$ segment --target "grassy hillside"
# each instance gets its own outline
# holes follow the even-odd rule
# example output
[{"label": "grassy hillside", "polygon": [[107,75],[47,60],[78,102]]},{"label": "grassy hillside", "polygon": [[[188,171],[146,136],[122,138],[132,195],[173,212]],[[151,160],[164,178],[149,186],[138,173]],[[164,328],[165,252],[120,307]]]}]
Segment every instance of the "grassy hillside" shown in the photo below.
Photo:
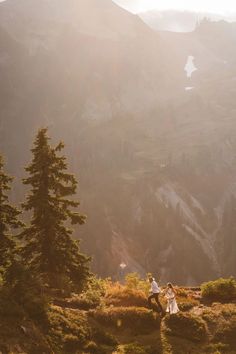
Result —
[{"label": "grassy hillside", "polygon": [[[235,336],[236,326],[236,288],[234,279],[223,281],[202,285],[202,292],[196,288],[177,288],[180,313],[172,316],[166,315],[163,319],[154,311],[146,308],[146,293],[149,285],[134,276],[128,277],[125,285],[108,281],[94,281],[86,291],[80,295],[74,294],[68,298],[61,296],[54,297],[47,312],[47,318],[34,316],[34,320],[30,319],[24,310],[1,292],[0,305],[0,349],[2,353],[33,353],[51,353],[62,354],[77,353],[104,354],[108,353],[119,354],[203,354],[208,353],[217,354],[221,353],[230,354],[236,353],[236,340]],[[163,306],[166,300],[162,296]]]}]

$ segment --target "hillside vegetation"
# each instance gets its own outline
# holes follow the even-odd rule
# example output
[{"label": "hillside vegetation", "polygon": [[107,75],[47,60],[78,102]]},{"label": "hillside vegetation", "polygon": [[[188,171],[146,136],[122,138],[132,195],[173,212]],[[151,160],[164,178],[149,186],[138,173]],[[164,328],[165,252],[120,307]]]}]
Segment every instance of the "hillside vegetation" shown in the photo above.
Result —
[{"label": "hillside vegetation", "polygon": [[[137,275],[133,274],[126,278],[126,284],[114,283],[110,280],[98,280],[94,277],[81,295],[73,294],[67,298],[63,296],[54,296],[46,310],[46,316],[31,313],[10,299],[1,290],[0,303],[0,349],[2,353],[41,354],[45,353],[66,354],[72,353],[77,354],[87,353],[94,354],[191,354],[221,354],[232,354],[236,352],[236,282],[232,279],[222,279],[202,285],[202,292],[197,288],[177,287],[177,298],[181,311],[176,315],[166,315],[162,320],[157,312],[146,308],[146,300],[148,285],[145,281],[141,281]],[[226,289],[230,291],[227,302],[223,302],[222,294]],[[165,306],[165,299],[161,296],[161,300]]]}]

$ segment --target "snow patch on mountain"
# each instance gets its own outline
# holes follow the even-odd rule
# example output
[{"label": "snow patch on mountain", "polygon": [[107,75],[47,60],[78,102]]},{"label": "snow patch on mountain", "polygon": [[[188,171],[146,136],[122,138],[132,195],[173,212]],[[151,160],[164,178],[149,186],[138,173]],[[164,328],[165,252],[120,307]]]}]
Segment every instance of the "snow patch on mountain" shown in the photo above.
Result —
[{"label": "snow patch on mountain", "polygon": [[185,86],[185,91],[190,91],[194,89],[195,88],[191,86],[187,86],[186,88]]},{"label": "snow patch on mountain", "polygon": [[186,65],[185,65],[184,69],[188,78],[191,78],[194,71],[198,70],[194,63],[194,61],[195,57],[191,55],[189,55],[187,59]]}]

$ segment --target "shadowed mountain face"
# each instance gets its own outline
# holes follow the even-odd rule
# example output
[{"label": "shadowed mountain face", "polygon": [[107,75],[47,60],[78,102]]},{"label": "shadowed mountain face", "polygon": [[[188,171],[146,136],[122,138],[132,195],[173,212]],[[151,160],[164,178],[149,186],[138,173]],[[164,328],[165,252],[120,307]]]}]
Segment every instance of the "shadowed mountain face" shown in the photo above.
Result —
[{"label": "shadowed mountain face", "polygon": [[[8,0],[0,4],[0,39],[1,43],[0,64],[1,80],[0,84],[1,100],[0,110],[1,128],[0,148],[7,157],[9,170],[19,177],[23,175],[23,167],[30,157],[29,150],[36,128],[48,125],[53,138],[65,140],[71,167],[80,177],[80,187],[81,209],[88,214],[88,224],[77,231],[78,237],[83,238],[82,247],[94,257],[94,269],[101,275],[119,275],[119,265],[124,261],[127,271],[154,272],[164,281],[194,284],[220,274],[227,275],[235,273],[236,256],[231,252],[235,241],[233,231],[227,225],[227,213],[233,213],[229,203],[236,192],[235,143],[236,128],[235,119],[236,106],[235,95],[235,24],[203,22],[192,34],[154,33],[137,17],[123,10],[108,0],[60,0],[56,1]],[[184,70],[188,57],[192,57],[196,70],[187,77]],[[17,199],[22,199],[25,194],[21,186],[16,186]]]}]

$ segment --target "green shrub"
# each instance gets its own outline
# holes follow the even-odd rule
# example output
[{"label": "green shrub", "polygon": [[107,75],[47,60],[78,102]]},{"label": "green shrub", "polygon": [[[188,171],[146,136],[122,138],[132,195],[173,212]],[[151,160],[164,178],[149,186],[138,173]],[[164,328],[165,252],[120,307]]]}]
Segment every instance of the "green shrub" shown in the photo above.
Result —
[{"label": "green shrub", "polygon": [[101,344],[113,347],[114,345],[115,347],[118,343],[117,339],[111,334],[104,330],[100,328],[94,328],[92,332],[92,337],[95,342]]},{"label": "green shrub", "polygon": [[135,343],[131,343],[131,344],[124,345],[122,349],[124,354],[147,354],[147,353],[146,349],[142,346],[139,345]]},{"label": "green shrub", "polygon": [[22,307],[27,314],[32,320],[45,324],[47,321],[47,313],[49,305],[49,300],[42,291],[41,281],[34,275],[29,270],[19,263],[15,262],[8,270],[6,277],[6,283],[5,287],[11,299],[21,307]]},{"label": "green shrub", "polygon": [[102,310],[98,310],[90,311],[90,315],[96,320],[104,325],[108,326],[112,326],[118,329],[129,329],[136,333],[146,333],[156,329],[160,327],[160,318],[156,319],[153,314],[150,310],[144,308],[134,307],[112,307]]},{"label": "green shrub", "polygon": [[186,289],[182,288],[176,288],[177,293],[178,297],[188,298],[186,297],[188,297],[188,293]]},{"label": "green shrub", "polygon": [[139,283],[141,279],[140,278],[139,274],[137,273],[130,273],[126,275],[125,280],[125,284],[128,288],[133,289],[138,289]]},{"label": "green shrub", "polygon": [[168,329],[168,334],[178,337],[184,338],[194,342],[197,341],[203,341],[206,337],[207,332],[205,322],[199,317],[195,315],[193,315],[189,313],[177,313],[179,314],[169,316],[165,318],[165,323]]},{"label": "green shrub", "polygon": [[18,319],[22,319],[25,315],[25,313],[22,307],[16,302],[12,299],[12,295],[10,291],[4,287],[1,289],[0,290],[0,318],[11,318],[15,320],[15,321]]},{"label": "green shrub", "polygon": [[90,338],[90,330],[87,323],[87,320],[84,314],[74,310],[67,309],[63,309],[56,306],[52,306],[48,313],[48,319],[49,323],[48,330],[48,338],[52,347],[56,353],[63,349],[72,350],[76,345],[78,350],[78,348],[82,348],[85,344]]},{"label": "green shrub", "polygon": [[73,308],[81,309],[82,310],[86,310],[93,309],[97,307],[101,304],[101,298],[98,294],[88,291],[86,292],[85,292],[80,295],[75,295],[70,299],[69,300],[70,306]]},{"label": "green shrub", "polygon": [[229,351],[230,350],[229,345],[221,343],[218,343],[214,344],[212,343],[208,345],[205,349],[207,353],[216,353],[217,351],[221,353],[224,353]]},{"label": "green shrub", "polygon": [[225,304],[222,306],[222,310],[221,313],[226,320],[227,320],[232,318],[232,316],[236,315],[236,305],[234,304]]},{"label": "green shrub", "polygon": [[202,297],[209,300],[214,301],[220,301],[225,302],[234,300],[236,297],[236,282],[234,278],[225,279],[221,278],[220,279],[202,284],[201,288],[202,292]]},{"label": "green shrub", "polygon": [[235,315],[231,317],[233,318],[227,320],[227,322],[225,322],[223,326],[220,326],[216,332],[214,337],[214,341],[220,342],[225,344],[229,344],[233,347],[232,348],[236,349],[236,317]]},{"label": "green shrub", "polygon": [[[49,345],[45,339],[44,333],[42,333],[42,328],[45,329],[48,327],[43,327],[41,322],[40,326],[30,319],[24,308],[16,302],[15,297],[11,290],[4,285],[0,290],[0,353],[15,353],[40,354],[44,353],[47,354],[51,353]],[[32,309],[35,314],[36,309]],[[23,300],[19,299],[19,303]]]},{"label": "green shrub", "polygon": [[191,298],[183,297],[185,298],[179,298],[178,301],[178,306],[180,310],[186,312],[184,311],[188,311],[190,310],[194,307],[199,305],[199,302],[198,301]]},{"label": "green shrub", "polygon": [[76,336],[72,334],[66,334],[63,339],[64,343],[63,348],[64,349],[66,353],[75,353],[80,346],[81,348],[81,343],[79,338]]},{"label": "green shrub", "polygon": [[91,341],[87,343],[84,347],[85,352],[90,354],[91,353],[95,354],[99,353],[99,349],[97,344],[95,342]]},{"label": "green shrub", "polygon": [[140,290],[145,293],[144,294],[148,295],[150,287],[150,284],[145,280],[140,278],[139,274],[137,273],[130,273],[126,275],[125,280],[125,286],[129,289],[136,290]]},{"label": "green shrub", "polygon": [[[85,345],[83,353],[94,354],[103,354],[114,353],[115,348],[112,348],[108,346],[102,345],[97,345],[95,342],[91,341]],[[78,351],[77,353],[79,353]]]},{"label": "green shrub", "polygon": [[118,351],[115,353],[120,354],[158,354],[159,352],[157,349],[150,346],[143,346],[139,344],[135,343],[132,343],[120,346],[119,345]]},{"label": "green shrub", "polygon": [[98,279],[95,277],[91,277],[86,287],[86,288],[80,295],[74,294],[71,299],[69,299],[70,304],[75,308],[86,310],[93,309],[97,307],[101,304],[102,299],[105,294],[105,281],[100,279]]},{"label": "green shrub", "polygon": [[203,311],[202,316],[203,320],[207,322],[208,326],[216,326],[219,321],[219,316],[217,316],[214,312],[209,309]]},{"label": "green shrub", "polygon": [[25,294],[25,295],[21,302],[24,309],[32,320],[43,324],[47,323],[47,319],[48,301],[44,296],[37,295],[28,293],[29,294]]}]

